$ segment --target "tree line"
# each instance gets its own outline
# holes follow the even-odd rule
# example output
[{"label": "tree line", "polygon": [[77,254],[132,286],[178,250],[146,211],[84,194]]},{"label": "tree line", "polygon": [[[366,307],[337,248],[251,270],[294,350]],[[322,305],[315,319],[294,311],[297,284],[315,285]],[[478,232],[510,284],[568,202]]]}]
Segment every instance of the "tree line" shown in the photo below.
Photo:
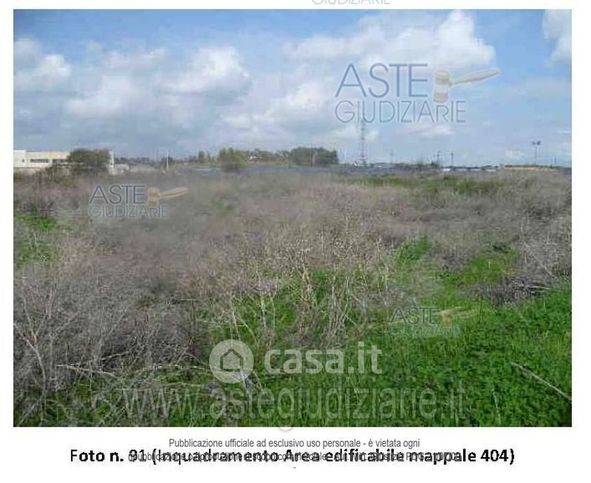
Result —
[{"label": "tree line", "polygon": [[[183,158],[163,157],[155,163],[161,167],[183,164],[210,166],[219,166],[222,170],[227,172],[238,171],[249,164],[268,163],[303,166],[327,166],[338,164],[339,160],[336,150],[328,150],[322,147],[297,147],[290,150],[272,151],[258,149],[250,150],[243,150],[231,148],[222,148],[215,155],[203,150],[194,155]],[[107,172],[110,159],[110,154],[108,150],[100,149],[76,149],[71,152],[63,166],[55,165],[55,170],[66,166],[72,174],[94,174]],[[115,159],[116,163],[135,164],[155,164],[149,157],[119,157]]]},{"label": "tree line", "polygon": [[[308,166],[327,166],[338,164],[339,160],[336,150],[328,150],[322,147],[297,147],[290,150],[271,151],[258,149],[246,150],[231,148],[222,148],[217,153],[201,150],[196,154],[181,158],[175,158],[171,156],[163,157],[156,162],[163,167],[166,163],[170,166],[177,164],[186,164],[206,166],[218,166],[227,171],[234,171],[250,164],[274,164]],[[115,162],[131,164],[155,164],[147,157],[132,158],[118,157]]]}]

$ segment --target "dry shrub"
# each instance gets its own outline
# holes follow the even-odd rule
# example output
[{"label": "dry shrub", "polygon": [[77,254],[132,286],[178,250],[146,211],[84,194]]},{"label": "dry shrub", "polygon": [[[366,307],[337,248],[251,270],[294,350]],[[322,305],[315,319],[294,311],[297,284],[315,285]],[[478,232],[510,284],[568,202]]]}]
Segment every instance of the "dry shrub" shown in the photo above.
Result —
[{"label": "dry shrub", "polygon": [[[31,262],[15,272],[14,356],[15,404],[23,419],[39,412],[48,398],[82,378],[187,361],[198,364],[206,360],[210,319],[198,315],[203,308],[216,315],[215,324],[227,319],[236,300],[245,295],[271,296],[292,280],[301,280],[302,293],[294,342],[305,343],[315,333],[326,343],[337,343],[352,306],[363,311],[373,304],[387,305],[399,300],[402,294],[386,282],[378,293],[372,273],[387,279],[389,267],[384,262],[402,242],[425,235],[432,241],[432,255],[444,268],[457,269],[492,244],[513,246],[520,254],[514,279],[503,281],[494,297],[504,301],[517,294],[531,293],[534,287],[548,287],[570,274],[570,179],[558,174],[487,174],[485,180],[498,188],[472,193],[444,189],[426,197],[420,188],[359,186],[328,175],[283,174],[200,177],[152,176],[96,180],[83,178],[68,184],[52,184],[21,178],[15,186],[15,210],[37,213],[50,213],[69,228],[59,236],[60,259],[50,264]],[[123,220],[91,220],[86,213],[90,194],[97,183],[134,182],[165,189],[188,185],[189,194],[170,202],[168,219]],[[334,284],[329,298],[330,318],[326,327],[313,326],[319,320],[315,311],[327,309],[310,299],[310,275],[318,269],[361,274],[367,278],[346,279]],[[261,333],[261,344],[271,344],[274,333]],[[417,280],[417,286],[429,293],[428,282]]]}]

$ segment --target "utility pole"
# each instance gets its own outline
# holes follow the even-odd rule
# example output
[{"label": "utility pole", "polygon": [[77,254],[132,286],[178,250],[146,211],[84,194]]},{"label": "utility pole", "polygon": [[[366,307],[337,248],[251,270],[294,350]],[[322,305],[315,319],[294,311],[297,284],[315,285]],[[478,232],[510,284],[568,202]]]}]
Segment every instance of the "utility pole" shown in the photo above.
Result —
[{"label": "utility pole", "polygon": [[450,163],[452,168],[453,168],[454,162],[454,152],[452,152],[454,151],[450,152]]},{"label": "utility pole", "polygon": [[436,156],[436,164],[438,164],[439,166],[440,160],[440,153],[441,155],[440,151],[437,151]]},{"label": "utility pole", "polygon": [[531,142],[534,147],[534,164],[537,164],[537,161],[538,149],[541,144],[541,140],[536,140]]}]

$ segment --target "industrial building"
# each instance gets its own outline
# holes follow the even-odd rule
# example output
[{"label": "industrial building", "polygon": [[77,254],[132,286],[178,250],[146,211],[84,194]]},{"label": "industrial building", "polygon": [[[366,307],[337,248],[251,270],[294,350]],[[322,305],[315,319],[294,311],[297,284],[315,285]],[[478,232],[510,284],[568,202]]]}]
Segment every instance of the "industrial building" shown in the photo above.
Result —
[{"label": "industrial building", "polygon": [[[70,153],[67,151],[39,151],[13,150],[13,168],[15,172],[26,174],[32,174],[46,169],[54,165],[67,166],[67,159]],[[109,173],[116,174],[120,171],[116,167],[114,161],[114,153],[109,150],[110,156],[108,167]]]}]

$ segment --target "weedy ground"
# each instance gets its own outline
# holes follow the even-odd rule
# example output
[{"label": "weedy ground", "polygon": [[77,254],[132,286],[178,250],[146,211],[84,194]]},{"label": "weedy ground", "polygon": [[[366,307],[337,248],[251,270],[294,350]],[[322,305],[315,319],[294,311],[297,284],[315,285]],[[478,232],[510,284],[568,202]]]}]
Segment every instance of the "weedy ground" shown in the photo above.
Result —
[{"label": "weedy ground", "polygon": [[[60,425],[457,426],[563,426],[571,424],[571,179],[561,173],[490,173],[479,175],[446,175],[362,176],[284,172],[276,174],[56,179],[40,176],[15,179],[14,374],[15,425]],[[89,198],[95,186],[135,182],[165,190],[186,185],[189,194],[169,201],[167,218],[99,219],[88,215]],[[244,341],[254,353],[254,371],[243,384],[223,384],[209,370],[209,352],[218,342],[230,338]],[[290,349],[316,350],[322,367],[315,372],[304,358],[301,374],[284,369]],[[328,370],[335,348],[345,354],[345,370],[340,373]],[[271,373],[265,368],[264,359],[269,350],[281,351]],[[374,346],[380,351],[375,368],[368,351]]]}]

